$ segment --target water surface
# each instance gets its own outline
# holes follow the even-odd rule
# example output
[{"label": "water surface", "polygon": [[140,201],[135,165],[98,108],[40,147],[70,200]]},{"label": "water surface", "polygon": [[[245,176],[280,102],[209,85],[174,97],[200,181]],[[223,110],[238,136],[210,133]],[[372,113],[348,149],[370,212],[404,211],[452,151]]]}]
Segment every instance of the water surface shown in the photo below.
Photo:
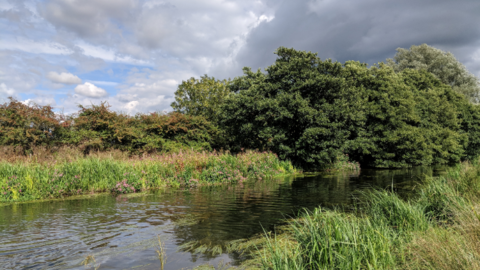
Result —
[{"label": "water surface", "polygon": [[159,236],[165,245],[167,254],[167,264],[165,269],[191,269],[198,265],[207,263],[217,266],[221,261],[237,266],[244,258],[237,254],[229,254],[224,251],[220,254],[199,254],[177,251],[180,245],[197,241],[201,244],[221,245],[233,240],[248,238],[280,224],[286,215],[293,215],[303,208],[347,206],[352,203],[352,192],[368,188],[394,188],[398,191],[410,190],[426,175],[437,175],[443,171],[432,167],[418,167],[413,169],[393,170],[363,170],[359,173],[324,174],[307,177],[286,177],[240,184],[157,191],[143,196],[114,198],[110,194],[86,198],[17,204],[0,207],[0,269],[85,269],[81,264],[87,255],[93,255],[101,269],[160,269],[156,251]]}]

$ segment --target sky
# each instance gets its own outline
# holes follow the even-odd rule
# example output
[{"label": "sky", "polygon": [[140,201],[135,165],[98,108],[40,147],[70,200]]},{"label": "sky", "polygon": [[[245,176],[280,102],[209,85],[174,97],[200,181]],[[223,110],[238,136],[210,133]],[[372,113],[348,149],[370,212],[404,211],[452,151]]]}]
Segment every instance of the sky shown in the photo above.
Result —
[{"label": "sky", "polygon": [[220,79],[232,78],[242,75],[242,68],[263,69],[275,62],[274,50],[281,46],[314,52],[322,59],[330,58],[342,62],[353,60],[373,64],[394,57],[397,48],[407,48],[424,43],[452,53],[474,74],[480,78],[480,0],[284,0],[59,0],[0,0],[0,103],[4,103],[11,96],[21,101],[53,106],[57,111],[69,114],[78,111],[78,105],[86,106],[106,101],[115,110],[130,114],[172,110],[170,105],[174,100],[174,93],[181,82],[192,77],[198,78],[205,74]]}]

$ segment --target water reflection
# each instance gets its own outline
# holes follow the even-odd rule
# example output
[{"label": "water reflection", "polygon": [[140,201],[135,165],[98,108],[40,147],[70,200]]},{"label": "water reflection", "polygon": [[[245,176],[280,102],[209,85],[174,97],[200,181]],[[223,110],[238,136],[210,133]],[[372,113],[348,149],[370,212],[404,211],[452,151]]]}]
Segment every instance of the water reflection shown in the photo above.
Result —
[{"label": "water reflection", "polygon": [[398,190],[409,190],[425,175],[431,176],[441,172],[443,168],[425,167],[418,167],[413,169],[397,170],[363,170],[359,173],[327,174],[305,177],[290,177],[239,184],[240,185],[199,187],[194,189],[157,191],[146,196],[122,197],[98,196],[94,198],[9,205],[0,208],[0,268],[13,269],[84,269],[80,264],[88,254],[94,254],[96,259],[101,265],[100,269],[127,269],[141,266],[142,269],[158,269],[159,263],[155,250],[157,243],[156,235],[160,235],[165,243],[168,257],[166,269],[190,268],[208,262],[215,265],[221,260],[239,263],[243,258],[236,254],[216,254],[211,253],[199,254],[177,252],[178,246],[194,241],[205,244],[221,246],[228,241],[250,237],[263,231],[272,229],[286,215],[293,215],[303,208],[312,209],[320,205],[327,207],[351,204],[353,191],[372,187],[389,188],[393,185]]}]

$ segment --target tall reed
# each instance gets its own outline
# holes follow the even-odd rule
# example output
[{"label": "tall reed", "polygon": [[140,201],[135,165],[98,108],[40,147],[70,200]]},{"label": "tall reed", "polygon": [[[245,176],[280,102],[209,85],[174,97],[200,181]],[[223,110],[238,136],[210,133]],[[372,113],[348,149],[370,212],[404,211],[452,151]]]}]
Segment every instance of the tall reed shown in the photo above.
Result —
[{"label": "tall reed", "polygon": [[275,238],[268,240],[267,250],[273,253],[265,254],[262,258],[262,266],[267,269],[289,269],[293,267],[297,269],[383,269],[395,265],[395,260],[390,248],[393,242],[390,236],[389,228],[384,224],[375,224],[367,217],[359,217],[334,211],[323,211],[319,208],[292,222],[293,234],[297,246],[283,251],[272,245],[278,245]]}]

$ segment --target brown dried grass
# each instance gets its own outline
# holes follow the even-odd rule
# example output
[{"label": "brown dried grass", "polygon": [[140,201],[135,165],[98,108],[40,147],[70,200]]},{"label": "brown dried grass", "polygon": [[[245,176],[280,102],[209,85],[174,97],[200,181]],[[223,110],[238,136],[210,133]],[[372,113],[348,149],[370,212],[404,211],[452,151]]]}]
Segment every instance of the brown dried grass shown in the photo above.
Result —
[{"label": "brown dried grass", "polygon": [[[50,148],[38,146],[32,148],[32,154],[24,155],[21,147],[4,146],[0,146],[0,162],[6,162],[14,164],[19,163],[25,164],[38,163],[42,164],[49,163],[72,162],[86,157],[84,153],[80,148],[67,146]],[[143,157],[141,156],[132,156],[127,152],[114,149],[106,151],[92,151],[86,156],[100,159],[104,158],[108,158],[116,160],[127,160]]]}]

